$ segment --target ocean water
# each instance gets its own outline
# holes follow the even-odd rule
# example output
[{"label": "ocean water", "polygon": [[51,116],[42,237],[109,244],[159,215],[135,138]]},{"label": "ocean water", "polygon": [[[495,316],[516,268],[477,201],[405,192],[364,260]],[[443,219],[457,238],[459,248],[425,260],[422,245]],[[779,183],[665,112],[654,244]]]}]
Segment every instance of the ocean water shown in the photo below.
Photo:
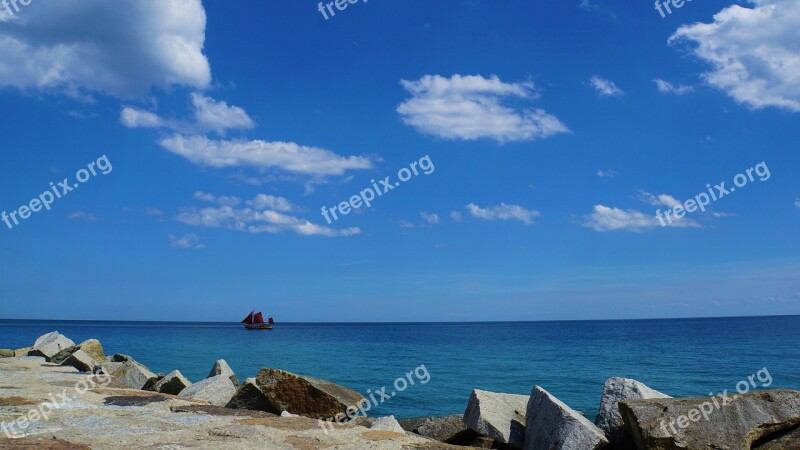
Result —
[{"label": "ocean water", "polygon": [[[99,338],[108,354],[125,352],[155,371],[165,373],[177,369],[194,382],[206,377],[215,360],[225,358],[240,378],[255,376],[261,367],[277,368],[334,381],[366,395],[386,386],[386,394],[395,391],[394,380],[423,365],[417,372],[429,381],[423,385],[415,374],[411,376],[416,382],[370,411],[371,416],[393,414],[399,418],[462,413],[473,388],[528,395],[534,385],[540,385],[575,409],[595,419],[605,378],[618,376],[634,378],[671,396],[701,396],[736,389],[736,384],[765,367],[773,383],[767,387],[800,389],[800,316],[773,317],[653,320],[492,323],[326,324],[279,323],[273,331],[245,331],[239,324],[219,323],[113,322],[78,321],[64,322],[0,320],[0,348],[17,348],[31,345],[36,337],[55,329],[77,342],[90,338]],[[754,379],[759,388],[766,384]]]}]

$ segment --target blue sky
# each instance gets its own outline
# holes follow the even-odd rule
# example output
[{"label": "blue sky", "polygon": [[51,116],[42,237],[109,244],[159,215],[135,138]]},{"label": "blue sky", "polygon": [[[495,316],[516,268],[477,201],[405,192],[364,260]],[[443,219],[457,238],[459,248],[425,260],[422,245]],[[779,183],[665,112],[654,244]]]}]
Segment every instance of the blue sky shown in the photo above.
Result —
[{"label": "blue sky", "polygon": [[[3,112],[0,175],[0,209],[12,213],[61,181],[105,155],[112,168],[10,228],[0,221],[0,294],[3,318],[178,320],[239,320],[254,306],[283,321],[435,321],[588,319],[800,314],[800,165],[797,160],[800,108],[798,1],[776,0],[737,3],[692,2],[662,18],[651,3],[628,4],[600,1],[359,1],[325,20],[316,2],[69,0],[54,3],[41,0],[0,11],[0,106]],[[427,155],[436,170],[417,176],[329,225],[319,210],[336,205]],[[730,188],[735,176],[763,162],[759,178],[663,228],[655,216],[723,182]]]}]

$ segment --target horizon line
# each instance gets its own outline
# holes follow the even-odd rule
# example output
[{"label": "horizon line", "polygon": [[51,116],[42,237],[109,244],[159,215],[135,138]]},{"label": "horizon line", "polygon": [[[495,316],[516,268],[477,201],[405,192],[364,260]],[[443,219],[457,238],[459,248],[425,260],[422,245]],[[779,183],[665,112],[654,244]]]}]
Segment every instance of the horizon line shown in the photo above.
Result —
[{"label": "horizon line", "polygon": [[[276,324],[316,324],[320,325],[353,324],[359,325],[422,324],[475,324],[532,323],[569,322],[599,322],[681,320],[722,319],[770,318],[779,317],[796,317],[800,314],[771,314],[769,315],[748,315],[714,316],[673,317],[657,318],[633,318],[611,319],[561,319],[539,320],[498,320],[476,321],[348,321],[328,322],[316,321],[306,322],[298,321],[276,322]],[[88,322],[107,323],[111,322],[124,323],[205,324],[240,324],[240,321],[192,321],[180,320],[176,321],[162,320],[128,320],[84,319],[38,319],[28,318],[22,319],[8,318],[0,318],[0,322],[9,322],[13,321],[20,322]]]}]

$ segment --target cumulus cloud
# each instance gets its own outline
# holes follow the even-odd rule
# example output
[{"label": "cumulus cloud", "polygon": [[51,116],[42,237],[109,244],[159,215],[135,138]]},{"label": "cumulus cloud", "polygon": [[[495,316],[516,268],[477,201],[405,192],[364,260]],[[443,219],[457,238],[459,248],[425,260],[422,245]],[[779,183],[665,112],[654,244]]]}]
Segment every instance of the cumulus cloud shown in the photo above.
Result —
[{"label": "cumulus cloud", "polygon": [[241,203],[241,199],[237,197],[233,196],[215,196],[215,195],[199,191],[194,193],[194,198],[197,200],[207,202],[214,203],[225,206],[235,206]]},{"label": "cumulus cloud", "polygon": [[160,140],[160,145],[168,151],[184,157],[193,163],[214,168],[237,167],[276,168],[300,174],[315,175],[342,175],[348,170],[368,169],[372,167],[372,161],[366,157],[354,156],[344,157],[326,149],[315,147],[304,146],[291,142],[272,142],[260,140],[213,140],[203,136],[186,136],[176,134]]},{"label": "cumulus cloud", "polygon": [[502,203],[498,205],[483,208],[473,203],[469,203],[466,208],[473,217],[485,220],[500,220],[504,221],[511,220],[517,220],[529,225],[533,223],[533,219],[540,216],[540,211],[530,210],[517,205]]},{"label": "cumulus cloud", "polygon": [[195,234],[192,233],[181,236],[176,236],[172,234],[169,235],[170,243],[170,247],[177,249],[183,249],[187,250],[192,249],[200,249],[205,248],[205,245],[201,244],[199,236]]},{"label": "cumulus cloud", "polygon": [[618,173],[612,169],[605,170],[599,169],[596,173],[598,177],[615,177]]},{"label": "cumulus cloud", "polygon": [[420,215],[428,224],[433,225],[440,223],[440,218],[437,214],[433,213],[420,212]]},{"label": "cumulus cloud", "polygon": [[479,75],[463,76],[456,74],[449,78],[438,75],[426,75],[415,81],[401,80],[401,85],[413,96],[398,106],[397,110],[404,123],[423,133],[450,140],[474,140],[486,137],[500,142],[515,141],[528,141],[543,138],[570,131],[559,119],[541,109],[521,109],[502,105],[501,100],[508,98],[534,100],[537,96],[532,82],[504,83],[496,76],[485,78]]},{"label": "cumulus cloud", "polygon": [[795,207],[800,208],[800,198],[796,198],[794,203]]},{"label": "cumulus cloud", "polygon": [[92,92],[127,98],[146,95],[153,87],[166,88],[177,85],[205,88],[211,83],[211,73],[209,63],[203,51],[205,37],[206,15],[200,0],[114,0],[60,0],[56,2],[34,1],[12,16],[4,10],[0,19],[0,87],[59,93],[81,98]]},{"label": "cumulus cloud", "polygon": [[164,126],[164,122],[159,116],[154,113],[131,107],[123,107],[120,116],[120,120],[126,127],[133,128],[143,127],[144,128],[155,128]]},{"label": "cumulus cloud", "polygon": [[711,69],[703,74],[704,79],[711,85],[725,92],[738,102],[754,109],[775,107],[795,112],[800,112],[800,48],[798,44],[800,40],[800,2],[793,0],[753,0],[754,7],[750,8],[734,5],[723,9],[713,16],[713,23],[697,23],[681,26],[669,39],[669,43],[684,42],[693,44],[692,53],[711,65]]},{"label": "cumulus cloud", "polygon": [[226,129],[249,129],[254,127],[253,121],[243,109],[235,106],[229,106],[225,101],[217,101],[211,98],[198,93],[192,93],[191,98],[195,111],[195,116],[198,126],[203,129],[213,131],[223,135]]},{"label": "cumulus cloud", "polygon": [[640,201],[647,203],[654,206],[665,206],[669,208],[674,208],[682,204],[682,203],[672,196],[667,194],[663,194],[655,195],[644,191],[640,191],[637,197]]},{"label": "cumulus cloud", "polygon": [[661,79],[653,79],[653,81],[656,85],[659,92],[664,93],[669,93],[677,95],[683,95],[694,91],[694,87],[685,85],[680,85],[676,86],[671,83]]},{"label": "cumulus cloud", "polygon": [[[360,229],[356,227],[341,229],[336,229],[314,224],[305,219],[289,215],[283,212],[268,208],[263,197],[257,197],[245,203],[252,207],[239,208],[229,205],[219,204],[219,198],[236,198],[234,197],[219,197],[208,194],[200,193],[199,200],[216,202],[217,206],[200,208],[194,207],[183,208],[175,219],[181,222],[193,226],[209,228],[220,228],[251,233],[278,233],[286,231],[309,236],[315,235],[332,237],[339,236],[352,236],[360,234]],[[284,199],[275,200],[277,205],[285,205],[289,202]]]},{"label": "cumulus cloud", "polygon": [[269,209],[284,212],[289,212],[295,210],[296,208],[288,199],[281,197],[274,196],[266,194],[258,194],[254,199],[247,201],[247,205],[257,210],[264,210]]},{"label": "cumulus cloud", "polygon": [[164,128],[175,131],[196,134],[201,134],[207,132],[215,132],[223,136],[227,130],[236,129],[251,129],[256,125],[243,108],[230,106],[224,101],[220,101],[196,92],[191,94],[190,98],[192,106],[193,121],[168,120],[160,117],[156,113],[125,105],[120,112],[120,121],[128,128]]},{"label": "cumulus cloud", "polygon": [[[599,204],[595,205],[592,213],[584,217],[583,226],[588,227],[600,232],[611,231],[623,231],[640,232],[646,229],[662,227],[660,221],[653,215],[646,214],[632,209],[624,210]],[[692,228],[701,227],[698,223],[690,219],[684,217],[683,219],[674,220],[671,224],[667,223],[666,227],[685,228]]]},{"label": "cumulus cloud", "polygon": [[601,96],[617,96],[625,94],[620,88],[618,88],[614,82],[610,80],[602,78],[598,76],[592,76],[589,81],[591,85],[597,92]]}]

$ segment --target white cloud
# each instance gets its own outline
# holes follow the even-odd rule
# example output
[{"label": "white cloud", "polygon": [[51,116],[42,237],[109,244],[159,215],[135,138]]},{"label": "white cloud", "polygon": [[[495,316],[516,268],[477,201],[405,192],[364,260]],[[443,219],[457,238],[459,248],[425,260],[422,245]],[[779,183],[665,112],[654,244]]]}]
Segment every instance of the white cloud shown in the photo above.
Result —
[{"label": "white cloud", "polygon": [[[252,233],[278,233],[287,231],[302,235],[339,236],[352,236],[360,234],[360,229],[356,227],[341,229],[336,229],[314,224],[307,220],[289,215],[279,211],[261,208],[264,204],[264,198],[257,197],[245,203],[259,206],[259,208],[237,208],[233,206],[223,205],[201,208],[189,207],[182,210],[175,219],[192,226],[211,228],[221,228]],[[218,197],[208,194],[202,194],[200,200],[227,198],[232,197]],[[284,204],[278,200],[277,205]]]},{"label": "white cloud", "polygon": [[457,74],[448,79],[439,75],[426,75],[416,81],[401,80],[401,85],[413,96],[396,108],[404,123],[424,133],[450,140],[472,140],[488,138],[501,142],[514,141],[526,141],[544,138],[560,133],[569,132],[568,128],[554,116],[541,109],[517,109],[502,105],[501,100],[508,97],[534,100],[537,96],[532,82],[504,83],[496,76],[485,78],[479,75],[463,76]]},{"label": "white cloud", "polygon": [[258,194],[254,199],[247,201],[247,205],[257,210],[262,210],[269,209],[284,212],[289,212],[295,210],[296,208],[287,198],[280,197],[264,194]]},{"label": "white cloud", "polygon": [[460,212],[456,211],[451,211],[450,214],[451,219],[457,222],[461,222],[462,218],[462,216]]},{"label": "white cloud", "polygon": [[795,201],[795,207],[800,208],[800,198],[796,198]]},{"label": "white cloud", "polygon": [[241,203],[241,199],[237,197],[231,196],[215,196],[211,194],[198,191],[194,193],[194,199],[206,202],[215,203],[224,206],[235,206]]},{"label": "white cloud", "polygon": [[372,161],[365,157],[356,156],[342,157],[327,149],[304,146],[291,142],[271,142],[259,140],[213,140],[203,136],[185,136],[178,134],[160,140],[160,145],[169,151],[184,157],[196,164],[217,168],[238,167],[276,168],[295,173],[311,175],[342,175],[348,170],[368,169],[372,167]]},{"label": "white cloud", "polygon": [[172,234],[169,235],[170,243],[170,247],[177,249],[200,249],[205,248],[205,245],[201,244],[199,236],[195,234],[191,233],[181,236],[176,236]]},{"label": "white cloud", "polygon": [[157,115],[151,112],[125,106],[122,110],[120,116],[120,120],[126,127],[133,128],[141,127],[146,128],[156,128],[164,126],[163,120]]},{"label": "white cloud", "polygon": [[59,93],[85,99],[87,93],[98,92],[118,97],[145,96],[152,87],[167,88],[175,84],[203,88],[208,86],[211,80],[210,66],[203,50],[205,35],[206,15],[200,0],[115,0],[113,4],[105,0],[60,0],[56,2],[34,1],[10,17],[6,10],[0,24],[0,86]]},{"label": "white cloud", "polygon": [[440,223],[440,218],[437,214],[433,213],[420,212],[420,216],[429,224],[434,225]]},{"label": "white cloud", "polygon": [[95,214],[82,211],[75,211],[67,214],[67,219],[74,220],[81,220],[87,222],[96,222],[97,218]]},{"label": "white cloud", "polygon": [[[623,231],[640,232],[646,229],[663,227],[660,222],[654,215],[649,215],[632,209],[624,210],[618,208],[610,207],[599,204],[594,206],[593,213],[584,217],[583,226],[588,227],[600,232],[611,231]],[[673,218],[673,222],[671,224],[665,221],[667,227],[684,228],[696,228],[701,226],[698,223],[685,217],[677,220]]]},{"label": "white cloud", "polygon": [[641,190],[637,198],[641,201],[649,204],[655,206],[665,206],[669,208],[674,208],[683,204],[672,196],[667,194],[654,195],[650,193]]},{"label": "white cloud", "polygon": [[600,169],[596,173],[598,177],[615,177],[618,173],[612,169],[604,170]]},{"label": "white cloud", "polygon": [[692,50],[694,55],[710,64],[713,68],[703,75],[708,84],[724,91],[738,102],[754,109],[775,107],[800,113],[800,48],[798,44],[800,40],[800,2],[793,0],[752,0],[755,6],[751,8],[734,5],[723,9],[715,15],[713,23],[697,23],[681,26],[669,39],[669,43],[690,42],[696,44]]},{"label": "white cloud", "polygon": [[685,85],[680,85],[676,86],[671,83],[661,79],[653,79],[653,81],[656,85],[658,89],[661,93],[670,93],[678,95],[683,95],[694,91],[694,87]]},{"label": "white cloud", "polygon": [[486,220],[517,220],[529,225],[533,223],[533,219],[540,216],[540,211],[526,209],[518,205],[511,205],[503,203],[485,208],[484,209],[473,203],[469,203],[466,207],[470,214],[474,217]]},{"label": "white cloud", "polygon": [[581,3],[579,4],[579,8],[585,11],[593,11],[598,9],[599,5],[593,3],[592,4],[590,0],[581,0]]},{"label": "white cloud", "polygon": [[235,106],[229,106],[225,101],[217,101],[211,98],[198,93],[191,94],[191,100],[195,110],[195,116],[197,125],[203,129],[216,132],[223,135],[226,129],[250,129],[254,127],[253,121],[243,109]]},{"label": "white cloud", "polygon": [[593,76],[589,81],[593,88],[597,91],[600,96],[617,96],[625,94],[620,88],[618,88],[614,82],[610,80],[602,78],[598,76]]},{"label": "white cloud", "polygon": [[196,92],[191,94],[192,111],[194,118],[193,122],[162,119],[156,113],[128,106],[121,108],[120,121],[128,128],[165,128],[173,131],[197,134],[208,132],[215,132],[223,136],[228,129],[250,129],[256,126],[244,109],[234,106],[230,106],[224,101],[219,101]]}]

